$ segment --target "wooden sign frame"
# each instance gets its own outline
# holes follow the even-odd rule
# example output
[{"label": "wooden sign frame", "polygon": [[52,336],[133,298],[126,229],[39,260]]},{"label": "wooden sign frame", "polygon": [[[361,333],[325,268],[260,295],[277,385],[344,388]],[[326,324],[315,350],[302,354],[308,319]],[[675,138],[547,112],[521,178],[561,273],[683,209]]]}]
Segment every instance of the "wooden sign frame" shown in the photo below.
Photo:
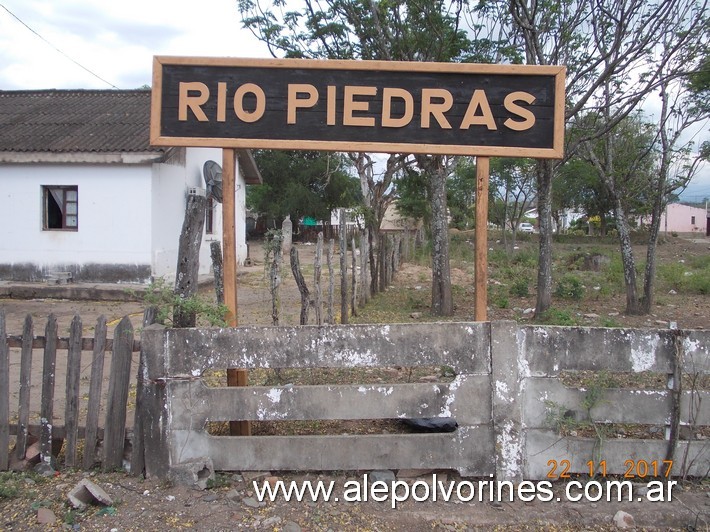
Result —
[{"label": "wooden sign frame", "polygon": [[561,158],[563,154],[565,67],[559,66],[505,65],[482,64],[286,59],[258,59],[156,56],[154,60],[150,137],[154,146],[196,146],[257,149],[291,149],[549,158]]}]

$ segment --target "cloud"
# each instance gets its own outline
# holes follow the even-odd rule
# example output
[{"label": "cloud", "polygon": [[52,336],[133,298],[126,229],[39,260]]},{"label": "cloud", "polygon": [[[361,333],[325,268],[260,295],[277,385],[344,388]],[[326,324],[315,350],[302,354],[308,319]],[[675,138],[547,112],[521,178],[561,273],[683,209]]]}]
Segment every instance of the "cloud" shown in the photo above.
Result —
[{"label": "cloud", "polygon": [[[255,39],[248,30],[242,29],[236,3],[232,0],[209,0],[198,3],[191,0],[123,0],[119,2],[107,2],[100,0],[25,0],[12,4],[5,0],[4,5],[41,37],[34,34],[4,10],[0,9],[0,89],[13,90],[51,88],[110,88],[100,77],[120,88],[134,88],[151,83],[152,56],[157,55],[190,55],[268,57],[266,47]],[[72,60],[92,72],[95,76],[75,64]],[[69,59],[53,48],[61,50]]]}]

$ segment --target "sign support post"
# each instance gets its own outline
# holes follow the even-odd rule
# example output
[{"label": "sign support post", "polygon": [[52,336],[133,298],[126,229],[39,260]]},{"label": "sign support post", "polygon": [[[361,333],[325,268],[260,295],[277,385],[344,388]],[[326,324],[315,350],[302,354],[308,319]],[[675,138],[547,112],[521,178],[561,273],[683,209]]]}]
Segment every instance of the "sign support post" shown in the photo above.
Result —
[{"label": "sign support post", "polygon": [[[237,287],[236,276],[237,268],[236,249],[235,203],[236,181],[236,154],[234,149],[226,148],[223,151],[222,177],[223,181],[223,249],[224,301],[228,309],[227,318],[227,324],[231,327],[236,327],[238,323]],[[247,370],[227,368],[227,386],[246,386],[248,382]],[[230,421],[230,435],[251,435],[251,427],[249,421]]]},{"label": "sign support post", "polygon": [[474,321],[487,321],[487,255],[488,247],[487,236],[488,214],[489,164],[489,158],[477,156],[476,161],[476,203],[475,212],[476,216],[475,235],[475,282]]}]

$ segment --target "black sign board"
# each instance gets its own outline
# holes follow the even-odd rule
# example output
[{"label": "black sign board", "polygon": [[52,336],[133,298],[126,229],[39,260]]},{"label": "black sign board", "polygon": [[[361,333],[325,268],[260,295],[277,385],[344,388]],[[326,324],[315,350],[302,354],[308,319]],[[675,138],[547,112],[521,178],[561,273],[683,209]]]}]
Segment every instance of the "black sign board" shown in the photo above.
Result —
[{"label": "black sign board", "polygon": [[273,60],[213,58],[155,57],[150,143],[161,146],[201,146],[241,148],[304,149],[496,156],[561,157],[564,120],[564,67],[364,61]]}]

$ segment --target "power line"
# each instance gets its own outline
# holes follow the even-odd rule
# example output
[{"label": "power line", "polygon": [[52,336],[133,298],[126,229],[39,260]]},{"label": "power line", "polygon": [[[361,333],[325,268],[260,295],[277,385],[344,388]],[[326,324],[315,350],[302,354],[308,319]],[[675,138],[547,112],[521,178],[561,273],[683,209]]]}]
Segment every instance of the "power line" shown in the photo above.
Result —
[{"label": "power line", "polygon": [[90,74],[111,87],[118,90],[119,88],[110,82],[101,77],[72,58],[46,39],[23,21],[6,7],[2,4],[0,4],[1,7],[16,20],[44,42],[50,46],[56,51],[75,64]]}]

